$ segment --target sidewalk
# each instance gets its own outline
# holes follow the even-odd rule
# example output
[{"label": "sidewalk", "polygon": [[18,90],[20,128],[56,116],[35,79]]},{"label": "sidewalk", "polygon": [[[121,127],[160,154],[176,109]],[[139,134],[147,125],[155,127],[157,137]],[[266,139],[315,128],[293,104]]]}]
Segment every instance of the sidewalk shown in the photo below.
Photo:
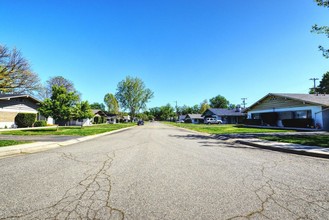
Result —
[{"label": "sidewalk", "polygon": [[23,154],[39,152],[44,151],[51,149],[65,146],[73,144],[103,136],[120,132],[129,129],[133,128],[134,126],[130,127],[129,127],[116,130],[104,133],[93,135],[81,137],[78,137],[70,140],[57,142],[49,141],[41,142],[37,142],[26,144],[17,145],[2,147],[0,147],[0,158],[3,157],[10,156],[18,154]]},{"label": "sidewalk", "polygon": [[329,160],[329,148],[325,148],[314,146],[309,146],[296,144],[288,143],[278,142],[263,140],[255,138],[248,138],[244,139],[237,139],[233,140],[234,143],[238,143],[255,147],[271,150],[290,153],[301,155],[316,157],[323,158],[328,158]]}]

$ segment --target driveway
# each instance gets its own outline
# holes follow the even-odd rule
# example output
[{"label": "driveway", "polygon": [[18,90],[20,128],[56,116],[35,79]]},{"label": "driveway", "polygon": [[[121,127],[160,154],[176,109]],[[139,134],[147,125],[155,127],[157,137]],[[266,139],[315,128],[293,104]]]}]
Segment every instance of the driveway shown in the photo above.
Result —
[{"label": "driveway", "polygon": [[65,147],[38,153],[0,159],[0,219],[167,219],[329,219],[329,160],[288,154],[260,149],[237,144],[232,145],[217,139],[157,123],[151,123],[121,132]]}]

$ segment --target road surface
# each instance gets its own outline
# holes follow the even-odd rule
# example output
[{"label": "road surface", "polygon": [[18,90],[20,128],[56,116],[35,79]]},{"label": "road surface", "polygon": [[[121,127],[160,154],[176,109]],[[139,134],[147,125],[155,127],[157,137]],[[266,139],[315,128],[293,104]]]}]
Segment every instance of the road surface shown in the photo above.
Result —
[{"label": "road surface", "polygon": [[0,219],[329,219],[329,160],[288,154],[239,145],[234,145],[202,135],[157,123],[151,123],[121,132],[73,145],[43,152],[0,159]]}]

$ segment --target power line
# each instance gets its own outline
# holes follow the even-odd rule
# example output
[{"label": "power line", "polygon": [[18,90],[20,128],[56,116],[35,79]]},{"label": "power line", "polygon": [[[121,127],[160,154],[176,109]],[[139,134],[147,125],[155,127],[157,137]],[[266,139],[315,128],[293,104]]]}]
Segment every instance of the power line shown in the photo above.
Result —
[{"label": "power line", "polygon": [[247,103],[245,101],[248,99],[246,98],[240,98],[242,99],[242,103],[244,110],[245,108],[245,107]]}]

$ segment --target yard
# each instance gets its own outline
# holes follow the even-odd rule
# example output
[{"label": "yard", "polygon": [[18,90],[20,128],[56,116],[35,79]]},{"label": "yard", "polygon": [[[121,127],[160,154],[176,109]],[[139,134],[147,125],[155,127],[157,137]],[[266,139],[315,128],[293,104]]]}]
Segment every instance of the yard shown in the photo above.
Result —
[{"label": "yard", "polygon": [[265,140],[282,142],[289,143],[305,145],[312,146],[317,146],[327,148],[329,148],[329,135],[286,135],[280,136],[282,135],[278,136],[268,136],[260,137],[260,138]]},{"label": "yard", "polygon": [[202,132],[210,134],[243,134],[264,133],[273,133],[273,132],[277,133],[290,132],[294,132],[291,130],[269,129],[263,128],[251,128],[245,127],[242,125],[231,125],[233,124],[217,125],[197,124],[184,123],[166,122],[164,123],[175,126],[192,130],[200,132]]},{"label": "yard", "polygon": [[31,141],[23,141],[7,140],[0,140],[0,147],[10,146],[15,145],[22,144],[31,143]]},{"label": "yard", "polygon": [[64,135],[81,136],[85,136],[98,134],[129,127],[136,125],[133,123],[122,123],[118,124],[103,124],[90,126],[86,126],[81,128],[80,126],[60,126],[57,132],[56,127],[49,128],[45,128],[29,130],[20,130],[6,131],[2,131],[1,130],[0,135]]}]

